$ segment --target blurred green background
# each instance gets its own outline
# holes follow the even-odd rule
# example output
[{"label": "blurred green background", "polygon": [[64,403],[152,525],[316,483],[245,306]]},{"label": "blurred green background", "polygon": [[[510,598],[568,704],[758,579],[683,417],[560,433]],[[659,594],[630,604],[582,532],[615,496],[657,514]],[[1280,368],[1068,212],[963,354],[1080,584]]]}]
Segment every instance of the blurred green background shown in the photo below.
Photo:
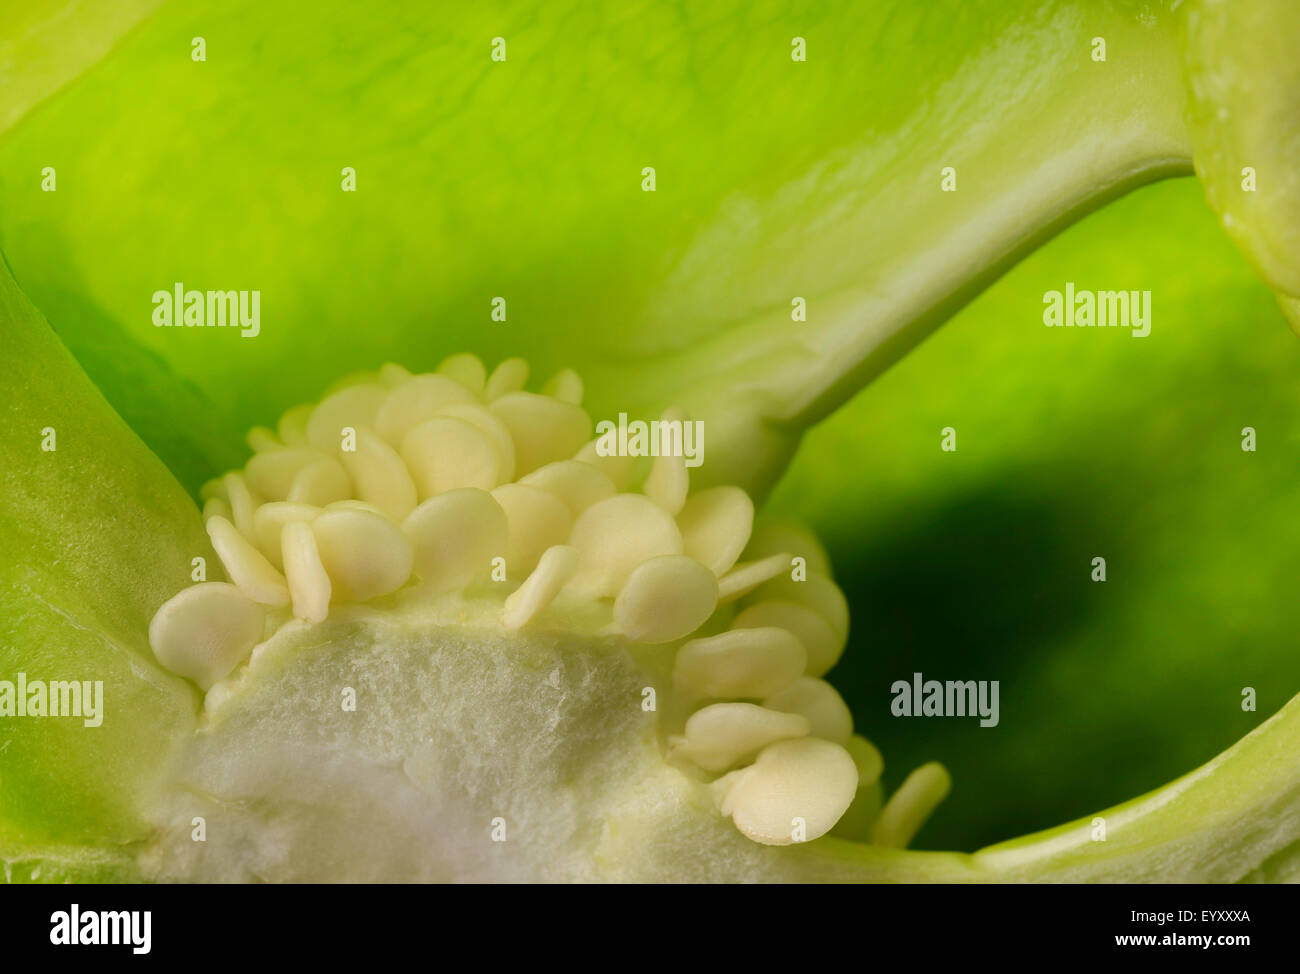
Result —
[{"label": "blurred green background", "polygon": [[[970,849],[1079,817],[1150,790],[1216,756],[1300,690],[1300,599],[1300,524],[1296,472],[1300,446],[1300,348],[1270,294],[1221,231],[1195,180],[1181,178],[1142,189],[1077,224],[1022,263],[842,410],[809,433],[769,506],[807,518],[826,543],[853,610],[849,649],[830,677],[849,701],[860,730],[881,747],[891,787],[924,760],[941,759],[954,774],[953,793],[917,841],[920,847]],[[983,730],[973,719],[894,718],[889,685],[916,672],[935,678],[1000,680],[1001,723]],[[1152,290],[1151,335],[1135,339],[1123,330],[1045,328],[1042,295],[1070,281],[1081,288]],[[957,428],[958,452],[940,452],[940,429]],[[1108,581],[1091,582],[1091,559],[1106,557]],[[1241,451],[1241,428],[1257,429],[1257,453]],[[1244,686],[1257,689],[1257,712],[1241,711]]]}]

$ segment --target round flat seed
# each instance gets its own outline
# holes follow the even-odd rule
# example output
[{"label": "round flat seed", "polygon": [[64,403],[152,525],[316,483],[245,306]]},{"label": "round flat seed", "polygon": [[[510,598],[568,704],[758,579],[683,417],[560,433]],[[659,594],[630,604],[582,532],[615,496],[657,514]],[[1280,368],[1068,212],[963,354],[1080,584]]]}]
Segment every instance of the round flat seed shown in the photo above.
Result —
[{"label": "round flat seed", "polygon": [[786,601],[801,605],[817,613],[830,625],[837,635],[847,636],[849,625],[849,611],[846,599],[836,583],[827,576],[816,572],[810,572],[805,580],[797,581],[791,577],[789,572],[784,572],[756,589],[750,601]]},{"label": "round flat seed", "polygon": [[232,520],[236,528],[247,537],[252,537],[252,517],[256,507],[260,505],[261,499],[252,492],[242,474],[233,472],[225,475],[222,482],[232,514]]},{"label": "round flat seed", "polygon": [[606,475],[591,465],[574,460],[561,460],[543,466],[521,478],[519,482],[549,491],[561,500],[575,517],[594,504],[615,494],[615,487]]},{"label": "round flat seed", "polygon": [[202,517],[205,524],[210,518],[218,516],[226,518],[228,520],[232,520],[232,513],[226,500],[221,497],[214,496],[205,501],[202,512]]},{"label": "round flat seed", "polygon": [[684,735],[670,745],[669,755],[691,761],[706,771],[716,773],[725,771],[750,758],[767,745],[782,740],[806,736],[811,728],[807,719],[797,714],[775,711],[750,703],[736,702],[710,704],[695,713],[686,722]]},{"label": "round flat seed", "polygon": [[754,508],[752,500],[744,490],[734,486],[718,486],[701,491],[688,499],[677,517],[686,552],[709,567],[716,575],[721,576],[730,571],[749,541],[754,521]]},{"label": "round flat seed", "polygon": [[415,482],[421,501],[448,490],[467,487],[489,490],[500,482],[502,461],[500,452],[490,439],[473,426],[462,420],[449,417],[436,417],[420,423],[407,434],[401,445],[401,457]]},{"label": "round flat seed", "polygon": [[508,525],[508,537],[506,555],[507,574],[511,577],[523,577],[532,572],[544,551],[554,546],[564,544],[570,532],[573,520],[568,508],[554,495],[542,489],[518,483],[501,485],[491,492],[506,514]]},{"label": "round flat seed", "polygon": [[387,517],[381,509],[370,503],[361,500],[349,498],[333,502],[326,506],[325,510],[356,510],[383,517]]},{"label": "round flat seed", "polygon": [[827,833],[850,806],[857,791],[857,771],[852,759],[843,747],[817,738],[806,737],[772,743],[762,751],[753,765],[734,773],[721,804],[722,814],[731,816],[738,830],[755,841],[769,845],[788,845],[798,841],[810,841]]},{"label": "round flat seed", "polygon": [[480,431],[497,447],[501,460],[501,466],[497,483],[508,483],[515,479],[515,449],[513,439],[507,427],[488,408],[477,403],[462,403],[445,406],[438,415],[462,420]]},{"label": "round flat seed", "polygon": [[598,452],[597,448],[600,438],[588,442],[574,455],[573,459],[594,466],[608,477],[618,491],[626,490],[635,481],[642,458],[617,454],[603,455]]},{"label": "round flat seed", "polygon": [[199,497],[205,501],[215,497],[228,502],[229,498],[225,484],[224,476],[207,480],[200,488]]},{"label": "round flat seed", "polygon": [[356,451],[340,451],[338,455],[352,483],[358,499],[374,506],[392,519],[399,522],[413,510],[417,502],[416,486],[407,465],[390,445],[369,427],[356,427]]},{"label": "round flat seed", "polygon": [[307,434],[307,424],[315,408],[315,404],[300,404],[289,409],[280,417],[277,427],[278,438],[287,446],[292,447],[304,447],[309,445]]},{"label": "round flat seed", "polygon": [[754,562],[739,563],[719,579],[719,604],[726,604],[749,593],[759,586],[789,569],[790,559],[789,554],[779,553]]},{"label": "round flat seed", "polygon": [[574,586],[593,597],[614,596],[622,589],[633,569],[650,558],[682,553],[682,539],[676,523],[670,515],[647,497],[637,494],[617,494],[591,506],[579,516],[573,526],[570,543],[579,550],[580,565]]},{"label": "round flat seed", "polygon": [[246,441],[251,449],[255,452],[267,452],[284,449],[285,445],[278,438],[275,433],[264,427],[258,426],[251,429],[246,436]]},{"label": "round flat seed", "polygon": [[280,448],[271,451],[256,453],[246,464],[244,475],[249,486],[263,498],[273,501],[281,501],[287,498],[296,477],[302,469],[321,459],[332,459],[322,452],[309,448]]},{"label": "round flat seed", "polygon": [[487,401],[491,402],[505,395],[522,390],[527,382],[529,371],[528,363],[524,359],[516,357],[504,360],[496,367],[486,381],[484,394]]},{"label": "round flat seed", "polygon": [[403,366],[396,363],[386,363],[379,368],[378,381],[387,388],[392,389],[403,384],[412,378],[412,373]]},{"label": "round flat seed", "polygon": [[296,617],[314,623],[322,622],[327,617],[332,591],[331,581],[322,563],[310,522],[287,522],[282,529],[282,559],[291,596],[293,612]]},{"label": "round flat seed", "polygon": [[850,710],[839,693],[826,681],[810,677],[800,677],[794,683],[763,701],[764,706],[774,710],[798,714],[808,719],[811,725],[812,736],[847,746],[852,735],[853,722]]},{"label": "round flat seed", "polygon": [[382,516],[364,511],[343,509],[326,511],[311,523],[321,562],[330,578],[334,602],[361,602],[393,592],[409,579],[413,565],[413,549],[410,541],[398,526]]},{"label": "round flat seed", "polygon": [[516,475],[523,476],[548,463],[572,457],[592,435],[592,420],[580,406],[527,392],[513,391],[493,399],[489,408],[509,429],[515,445]]},{"label": "round flat seed", "polygon": [[683,645],[677,653],[673,677],[677,684],[705,697],[734,697],[759,699],[771,696],[793,683],[801,674],[806,663],[805,649],[789,631],[779,628],[733,629],[713,636],[693,640]]},{"label": "round flat seed", "polygon": [[644,494],[673,516],[677,515],[685,504],[689,488],[689,472],[685,464],[685,457],[680,455],[661,455],[653,459],[650,471],[642,488]]},{"label": "round flat seed", "polygon": [[478,357],[468,353],[461,353],[449,357],[442,362],[436,371],[453,379],[458,382],[477,398],[484,397],[486,382],[486,368]]},{"label": "round flat seed", "polygon": [[883,759],[878,749],[864,737],[854,733],[845,746],[853,759],[858,770],[859,780],[859,789],[867,788],[877,783],[883,771],[884,764]]},{"label": "round flat seed", "polygon": [[403,522],[403,530],[412,542],[414,550],[414,566],[423,583],[436,591],[449,591],[464,587],[473,577],[490,569],[492,558],[506,555],[508,540],[508,525],[506,515],[500,504],[487,491],[471,488],[463,488],[446,492],[421,503]]},{"label": "round flat seed", "polygon": [[333,457],[322,454],[319,459],[303,468],[296,476],[287,494],[287,500],[296,503],[321,506],[352,497],[354,487],[350,477],[341,463]]},{"label": "round flat seed", "polygon": [[652,454],[656,453],[641,491],[674,516],[682,509],[689,491],[689,473],[686,463],[684,438],[671,435],[675,428],[680,435],[688,421],[685,412],[676,408],[670,408],[663,413],[660,420],[660,443],[652,443]]},{"label": "round flat seed", "polygon": [[803,643],[808,655],[807,675],[821,676],[831,669],[841,656],[845,646],[846,636],[835,632],[829,623],[817,613],[793,602],[781,601],[766,601],[756,603],[742,610],[733,622],[733,626],[776,626],[789,630]]},{"label": "round flat seed", "polygon": [[150,645],[159,662],[170,671],[193,680],[205,691],[232,671],[263,637],[266,612],[231,584],[222,582],[206,582],[184,589],[161,606],[151,621],[149,629]]},{"label": "round flat seed", "polygon": [[805,558],[809,572],[815,571],[828,576],[832,575],[828,556],[817,537],[804,526],[791,520],[764,517],[757,519],[748,545],[742,555],[748,561],[761,559],[777,553],[788,552]]},{"label": "round flat seed", "polygon": [[700,627],[714,611],[717,601],[717,577],[705,566],[685,555],[666,555],[649,559],[633,569],[613,605],[613,618],[620,631],[633,640],[646,643],[665,643],[685,637]]},{"label": "round flat seed", "polygon": [[935,809],[947,795],[951,787],[951,777],[942,765],[936,762],[930,762],[914,770],[886,803],[871,828],[870,837],[872,844],[892,848],[903,848],[909,843]]},{"label": "round flat seed", "polygon": [[503,626],[510,629],[519,629],[528,623],[547,607],[573,575],[578,565],[577,551],[570,546],[558,545],[547,549],[542,555],[537,566],[520,587],[505,600],[501,621]]},{"label": "round flat seed", "polygon": [[289,591],[283,576],[252,543],[225,518],[217,516],[207,520],[205,527],[213,545],[230,579],[250,599],[266,605],[279,607],[289,604]]},{"label": "round flat seed", "polygon": [[312,412],[306,426],[306,432],[309,443],[318,449],[332,453],[339,450],[345,428],[373,427],[377,415],[389,394],[386,388],[376,383],[365,383],[344,388],[323,400]]},{"label": "round flat seed", "polygon": [[375,385],[379,384],[378,372],[370,370],[359,370],[348,373],[341,377],[336,379],[327,386],[321,399],[326,399],[343,390],[362,385]]},{"label": "round flat seed", "polygon": [[543,386],[543,394],[559,400],[577,405],[581,405],[584,392],[583,380],[575,370],[565,368],[552,375]]},{"label": "round flat seed", "polygon": [[282,530],[287,523],[298,521],[310,522],[322,512],[321,508],[313,505],[290,502],[271,502],[260,506],[253,515],[253,535],[258,548],[271,564],[282,572],[284,568],[282,553]]},{"label": "round flat seed", "polygon": [[390,392],[378,412],[375,422],[376,431],[394,447],[398,447],[413,427],[436,416],[442,407],[456,403],[472,403],[477,400],[463,385],[448,376],[435,374],[423,374],[416,377]]}]

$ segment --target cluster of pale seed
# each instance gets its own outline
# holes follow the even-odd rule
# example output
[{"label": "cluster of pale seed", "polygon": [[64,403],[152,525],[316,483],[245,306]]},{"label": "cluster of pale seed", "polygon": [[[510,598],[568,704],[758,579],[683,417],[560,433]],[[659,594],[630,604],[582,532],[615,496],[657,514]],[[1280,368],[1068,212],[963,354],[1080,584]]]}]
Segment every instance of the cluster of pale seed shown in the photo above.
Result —
[{"label": "cluster of pale seed", "polygon": [[848,608],[819,551],[782,529],[754,532],[754,503],[738,486],[715,487],[691,494],[684,456],[657,456],[636,492],[637,458],[600,455],[582,401],[582,380],[569,369],[552,376],[540,394],[524,391],[529,369],[521,358],[504,361],[489,375],[474,355],[448,358],[435,373],[415,375],[396,365],[347,380],[317,404],[294,407],[281,417],[276,431],[257,427],[248,436],[254,454],[243,469],[204,485],[203,521],[230,582],[202,582],[184,590],[160,607],[150,626],[150,641],[160,662],[206,690],[233,671],[273,627],[293,617],[315,624],[326,619],[332,603],[366,602],[412,585],[429,594],[457,590],[498,566],[516,584],[501,610],[502,626],[526,626],[563,591],[586,600],[611,600],[612,629],[637,643],[672,643],[692,635],[729,602],[727,630],[687,641],[677,651],[673,680],[698,708],[668,743],[670,756],[711,776],[720,808],[747,836],[770,845],[815,838],[831,829],[862,791],[876,788],[882,761],[873,746],[853,733],[852,717],[840,695],[820,677],[838,660],[847,638]]}]

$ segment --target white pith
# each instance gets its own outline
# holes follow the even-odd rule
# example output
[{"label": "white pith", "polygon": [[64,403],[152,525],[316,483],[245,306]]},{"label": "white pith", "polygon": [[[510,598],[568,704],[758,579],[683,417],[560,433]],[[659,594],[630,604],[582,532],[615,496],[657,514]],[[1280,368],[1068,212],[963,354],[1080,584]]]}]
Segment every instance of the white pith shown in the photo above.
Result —
[{"label": "white pith", "polygon": [[[236,872],[230,878],[302,878],[303,848],[324,845],[349,859],[348,875],[502,879],[484,859],[460,863],[453,837],[488,828],[488,819],[466,814],[477,786],[460,772],[498,762],[477,746],[452,765],[438,751],[440,735],[458,737],[429,710],[457,711],[445,698],[432,699],[418,680],[443,681],[417,658],[372,679],[389,732],[341,706],[349,660],[358,673],[393,653],[425,645],[445,665],[444,647],[477,645],[488,655],[528,654],[556,638],[569,656],[598,652],[589,665],[655,694],[649,710],[638,695],[613,722],[642,781],[655,781],[663,802],[633,788],[645,808],[709,807],[759,844],[790,845],[818,838],[840,822],[859,840],[873,823],[896,822],[881,844],[912,834],[946,788],[946,777],[880,813],[879,753],[853,731],[847,706],[821,676],[838,660],[847,639],[847,607],[816,541],[796,526],[754,524],[753,504],[739,487],[717,487],[691,495],[683,456],[658,456],[642,468],[635,458],[599,456],[575,372],[560,372],[538,393],[524,392],[527,364],[512,358],[488,375],[473,356],[454,356],[434,374],[414,376],[398,365],[349,379],[316,405],[289,409],[274,432],[259,428],[248,436],[255,453],[245,467],[205,486],[204,521],[229,581],[198,582],[159,608],[149,634],[159,661],[207,690],[204,727],[172,773],[181,790],[159,799],[155,871]],[[225,839],[245,835],[259,808],[296,823],[283,835],[283,863],[265,849],[227,847],[223,857],[186,834],[196,806],[226,824]],[[300,689],[267,689],[312,658],[343,668],[294,709],[287,704]],[[578,836],[614,795],[585,794],[585,811],[551,807],[552,825],[533,821],[534,838],[567,822],[596,859],[600,846]],[[359,840],[358,828],[420,844],[430,853],[390,859]],[[598,878],[598,866],[561,868],[568,878]],[[511,874],[547,878],[538,858]],[[503,823],[530,821],[534,815],[514,807]],[[303,743],[282,734],[291,726],[308,735]],[[312,760],[312,740],[331,744]],[[258,733],[241,741],[244,721]]]}]

